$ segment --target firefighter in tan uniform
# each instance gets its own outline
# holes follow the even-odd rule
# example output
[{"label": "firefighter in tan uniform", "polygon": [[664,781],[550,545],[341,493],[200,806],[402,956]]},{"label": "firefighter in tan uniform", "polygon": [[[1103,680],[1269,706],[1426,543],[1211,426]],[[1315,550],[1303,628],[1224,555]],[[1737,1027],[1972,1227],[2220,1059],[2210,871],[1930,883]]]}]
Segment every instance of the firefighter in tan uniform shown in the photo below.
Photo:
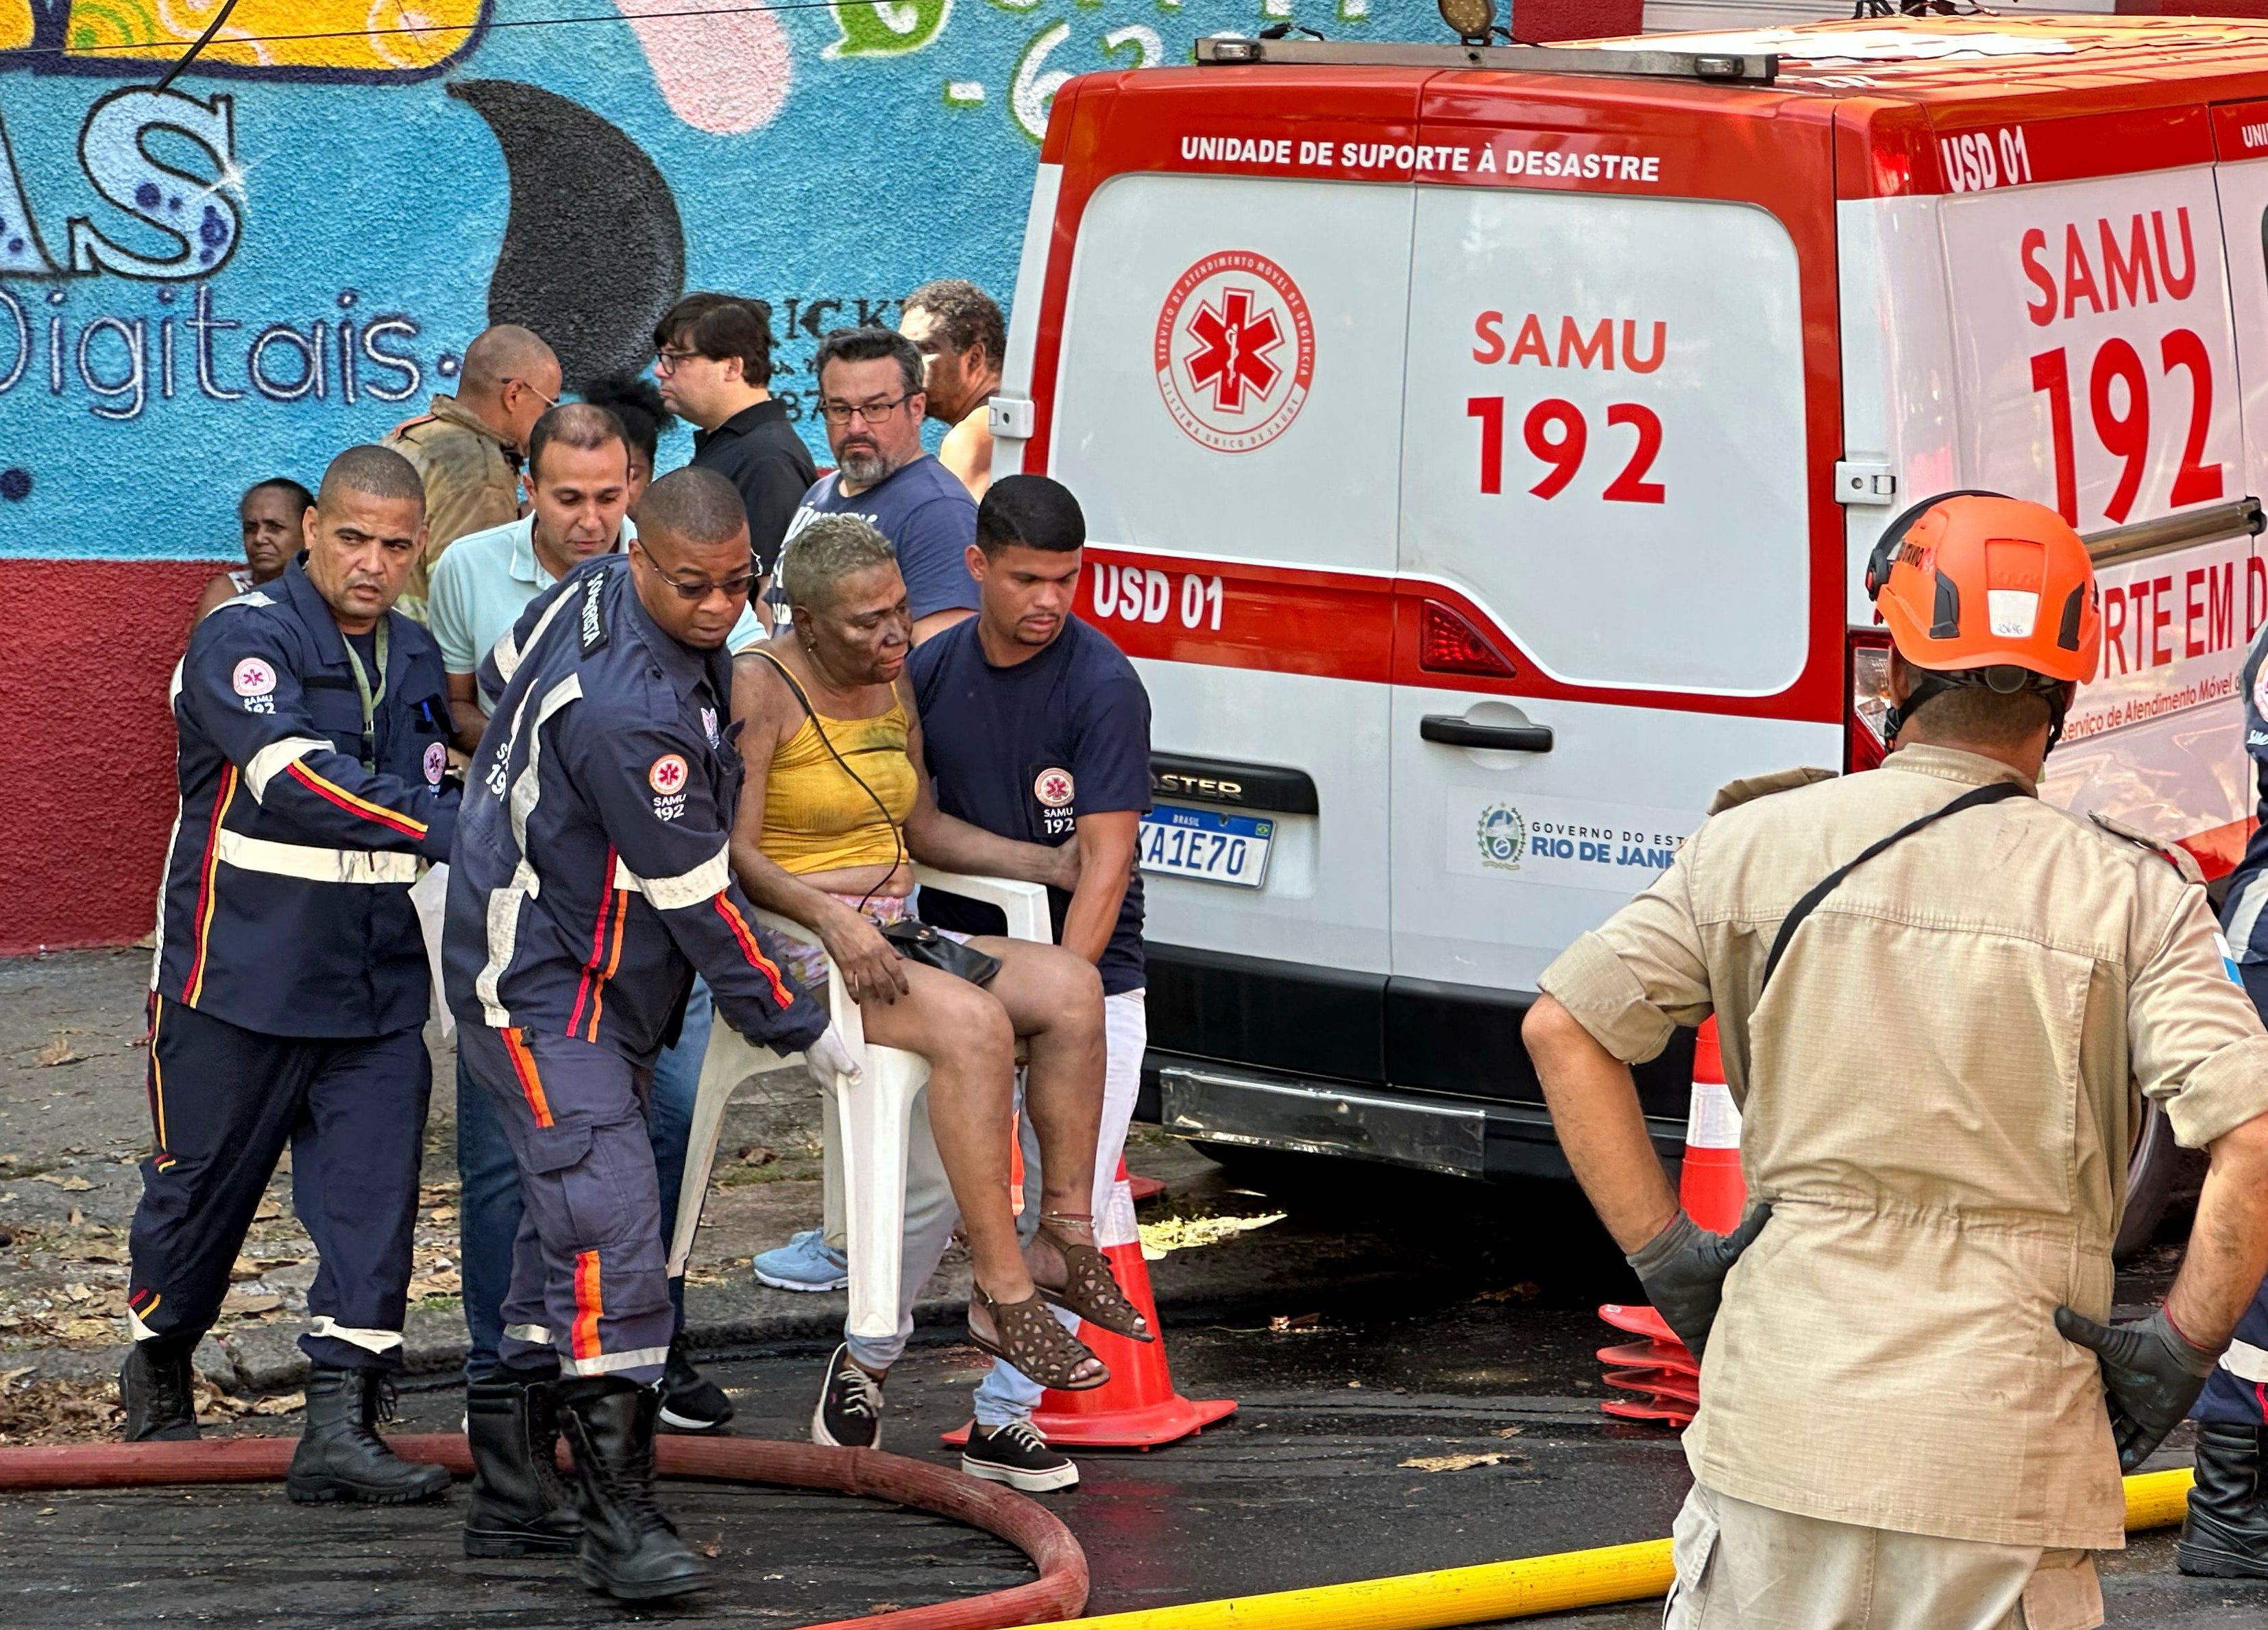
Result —
[{"label": "firefighter in tan uniform", "polygon": [[[2052,512],[1989,494],[1948,494],[1895,521],[1869,565],[1867,583],[1893,638],[1891,754],[1881,770],[1842,778],[1803,771],[1729,787],[1663,878],[1548,968],[1525,1032],[1572,1167],[1660,1313],[1703,1360],[1702,1406],[1684,1443],[1697,1481],[1675,1527],[1676,1576],[1665,1623],[1689,1630],[2086,1630],[2103,1619],[2089,1551],[2124,1544],[2121,1481],[2184,1415],[2268,1265],[2268,1035],[2223,966],[2210,906],[2186,856],[2039,802],[2035,785],[2076,685],[2092,676],[2101,640],[2095,587],[2084,544]],[[1704,1233],[1682,1212],[1652,1151],[1627,1067],[1715,1012],[1755,1208],[1731,1237]],[[2164,1307],[2139,1323],[2107,1327],[2126,1155],[2142,1095],[2161,1102],[2181,1143],[2212,1152],[2187,1259]]]}]

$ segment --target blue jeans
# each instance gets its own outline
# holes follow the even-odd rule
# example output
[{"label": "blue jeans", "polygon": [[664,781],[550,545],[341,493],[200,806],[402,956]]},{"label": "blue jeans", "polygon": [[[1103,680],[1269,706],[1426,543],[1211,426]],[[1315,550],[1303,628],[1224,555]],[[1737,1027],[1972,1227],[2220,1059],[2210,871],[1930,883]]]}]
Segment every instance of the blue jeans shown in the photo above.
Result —
[{"label": "blue jeans", "polygon": [[[457,1067],[457,1160],[461,1188],[460,1207],[462,1300],[469,1341],[466,1375],[475,1379],[495,1369],[502,1331],[502,1307],[511,1283],[514,1243],[523,1210],[518,1166],[490,1096],[468,1074],[460,1053]],[[713,1017],[711,995],[704,981],[695,980],[678,1044],[662,1053],[653,1073],[646,1117],[659,1180],[661,1227],[665,1249],[674,1230],[696,1097]],[[668,1281],[679,1329],[683,1322],[683,1280]]]}]

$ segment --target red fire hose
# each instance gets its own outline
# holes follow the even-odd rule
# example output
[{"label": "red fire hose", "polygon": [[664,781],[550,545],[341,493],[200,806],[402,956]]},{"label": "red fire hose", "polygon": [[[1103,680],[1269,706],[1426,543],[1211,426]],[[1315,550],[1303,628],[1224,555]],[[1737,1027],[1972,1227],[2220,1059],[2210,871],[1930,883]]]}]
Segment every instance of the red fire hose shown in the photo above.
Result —
[{"label": "red fire hose", "polygon": [[[664,1437],[657,1441],[658,1469],[665,1475],[722,1482],[767,1483],[887,1500],[982,1529],[1020,1548],[1039,1569],[1039,1579],[1006,1589],[959,1600],[828,1623],[810,1630],[989,1630],[1077,1617],[1086,1604],[1089,1576],[1083,1552],[1064,1525],[1035,1501],[955,1471],[879,1451],[739,1437]],[[286,1470],[297,1440],[275,1436],[142,1444],[121,1443],[0,1449],[0,1490],[38,1490],[278,1480]],[[471,1461],[464,1437],[423,1434],[389,1439],[404,1457],[441,1464],[460,1477],[471,1474]]]}]

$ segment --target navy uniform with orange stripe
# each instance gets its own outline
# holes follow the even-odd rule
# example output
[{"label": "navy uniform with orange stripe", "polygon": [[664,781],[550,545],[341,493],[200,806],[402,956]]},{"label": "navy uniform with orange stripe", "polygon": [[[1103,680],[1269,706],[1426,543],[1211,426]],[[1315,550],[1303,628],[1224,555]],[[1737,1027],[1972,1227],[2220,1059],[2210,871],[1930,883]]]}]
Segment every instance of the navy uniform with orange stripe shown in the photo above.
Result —
[{"label": "navy uniform with orange stripe", "polygon": [[438,649],[420,626],[388,612],[382,675],[372,636],[359,648],[372,699],[368,723],[347,645],[330,608],[306,577],[302,557],[272,583],[224,604],[197,626],[173,682],[180,810],[166,871],[154,969],[149,1088],[155,1140],[132,1230],[129,1304],[136,1339],[191,1344],[215,1319],[242,1240],[284,1147],[292,1147],[295,1207],[321,1254],[307,1301],[314,1328],[300,1343],[315,1363],[344,1370],[398,1363],[431,1066],[420,1034],[431,1001],[428,963],[409,889],[425,861],[447,858],[460,793],[444,780],[448,716]]},{"label": "navy uniform with orange stripe", "polygon": [[642,1110],[654,1059],[673,1035],[696,971],[707,978],[719,1014],[752,1040],[800,1051],[826,1029],[825,1014],[784,975],[760,940],[727,856],[741,772],[729,721],[730,656],[687,646],[658,627],[640,603],[626,556],[593,559],[534,601],[483,666],[482,686],[500,697],[473,764],[449,887],[443,976],[468,1069],[497,1098],[520,1167],[525,1205],[498,1356],[512,1368],[544,1368],[555,1352],[563,1374],[651,1382],[661,1376],[674,1320],[667,1294],[656,1173]]}]

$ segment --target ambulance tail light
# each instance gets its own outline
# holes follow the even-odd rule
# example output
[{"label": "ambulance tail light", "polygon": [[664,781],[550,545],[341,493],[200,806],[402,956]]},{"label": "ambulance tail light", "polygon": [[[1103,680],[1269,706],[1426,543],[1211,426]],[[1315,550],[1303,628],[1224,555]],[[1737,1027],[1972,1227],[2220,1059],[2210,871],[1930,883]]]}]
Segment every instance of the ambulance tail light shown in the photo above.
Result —
[{"label": "ambulance tail light", "polygon": [[1429,598],[1423,602],[1419,655],[1419,667],[1427,672],[1508,678],[1515,675],[1514,667],[1489,638],[1458,610],[1442,602]]},{"label": "ambulance tail light", "polygon": [[1848,639],[1849,710],[1846,720],[1845,772],[1850,773],[1878,767],[1887,755],[1884,723],[1891,701],[1889,674],[1891,643],[1887,630],[1874,628],[1852,631]]}]

